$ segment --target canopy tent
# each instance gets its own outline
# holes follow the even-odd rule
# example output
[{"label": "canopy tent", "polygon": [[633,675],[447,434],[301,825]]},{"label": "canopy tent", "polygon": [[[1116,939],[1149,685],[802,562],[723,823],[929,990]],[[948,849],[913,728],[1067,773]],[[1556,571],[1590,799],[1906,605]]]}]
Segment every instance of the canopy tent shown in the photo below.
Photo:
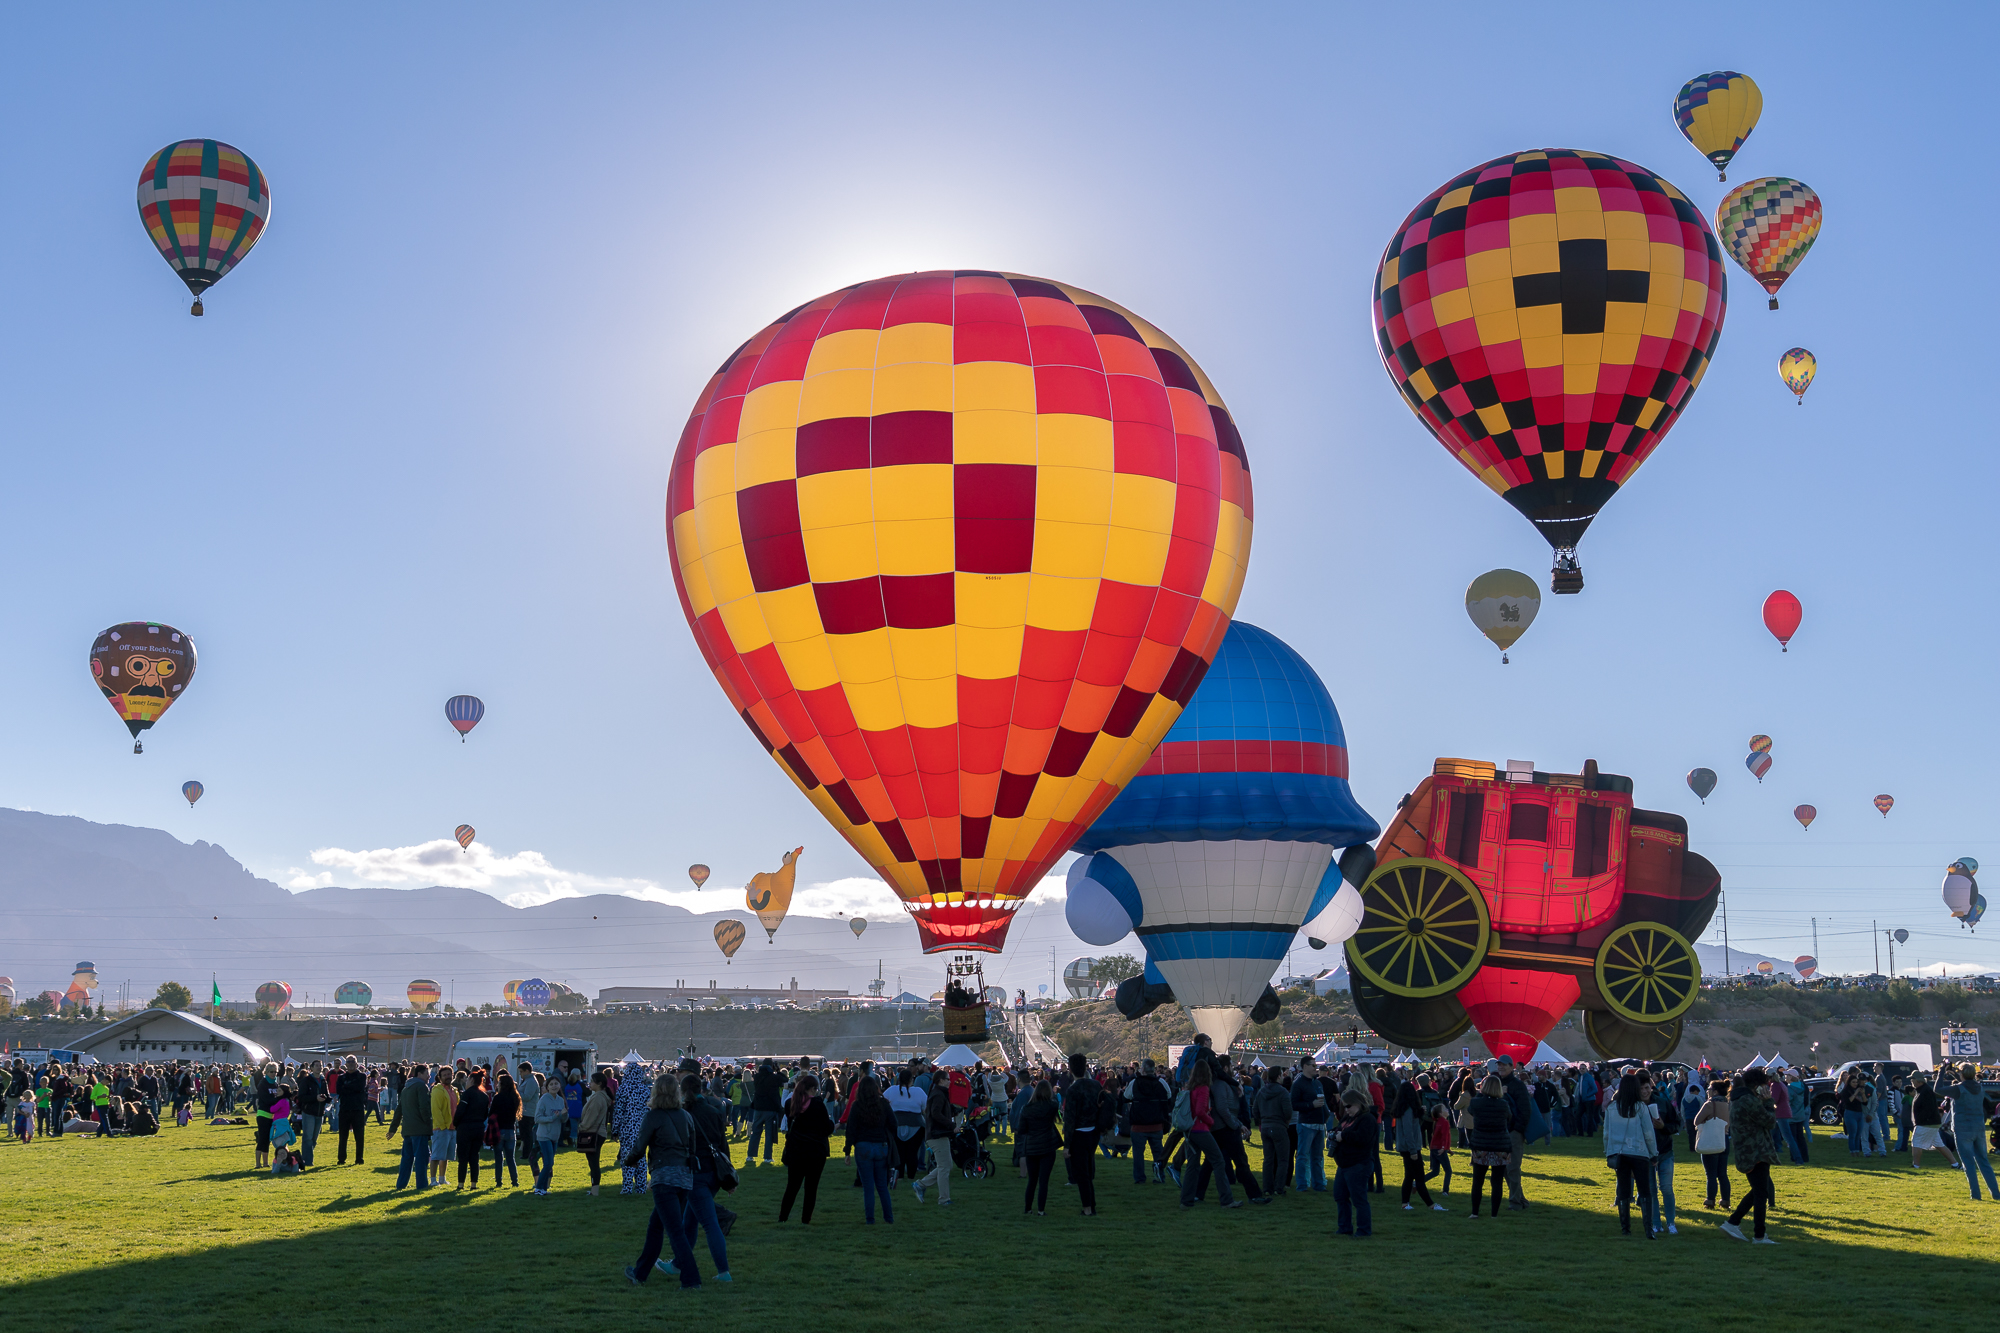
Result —
[{"label": "canopy tent", "polygon": [[1774,1054],[1767,1062],[1765,1068],[1774,1070],[1789,1069],[1789,1065],[1780,1054]]},{"label": "canopy tent", "polygon": [[366,1042],[359,1040],[349,1040],[335,1041],[328,1040],[315,1045],[285,1048],[284,1053],[286,1059],[308,1056],[335,1056],[358,1053],[366,1055]]},{"label": "canopy tent", "polygon": [[1760,1051],[1755,1058],[1744,1067],[1746,1069],[1754,1069],[1765,1068],[1769,1062],[1763,1057]]},{"label": "canopy tent", "polygon": [[970,1068],[981,1063],[981,1059],[968,1047],[962,1044],[952,1044],[932,1060],[932,1064],[942,1067]]},{"label": "canopy tent", "polygon": [[1253,1058],[1250,1067],[1260,1069],[1268,1067],[1259,1055]]},{"label": "canopy tent", "polygon": [[1532,1065],[1551,1064],[1566,1064],[1573,1063],[1544,1040],[1539,1043],[1536,1052],[1528,1063]]},{"label": "canopy tent", "polygon": [[1316,1064],[1331,1063],[1337,1060],[1340,1048],[1335,1042],[1329,1041],[1316,1050],[1312,1057]]}]

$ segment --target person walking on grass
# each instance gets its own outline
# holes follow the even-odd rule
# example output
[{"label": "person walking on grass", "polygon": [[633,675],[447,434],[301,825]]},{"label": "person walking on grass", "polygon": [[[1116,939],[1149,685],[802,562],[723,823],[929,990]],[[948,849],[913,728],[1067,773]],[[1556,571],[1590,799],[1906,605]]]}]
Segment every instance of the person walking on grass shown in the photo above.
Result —
[{"label": "person walking on grass", "polygon": [[1092,1077],[1087,1055],[1076,1053],[1068,1058],[1071,1081],[1062,1099],[1065,1142],[1063,1153],[1068,1165],[1071,1182],[1079,1189],[1083,1217],[1096,1216],[1095,1173],[1101,1125],[1110,1119],[1111,1103],[1101,1084]]},{"label": "person walking on grass", "polygon": [[1425,1205],[1436,1211],[1445,1211],[1442,1205],[1434,1201],[1426,1185],[1423,1158],[1428,1136],[1428,1127],[1424,1120],[1421,1094],[1414,1080],[1406,1080],[1399,1086],[1394,1107],[1394,1146],[1403,1162],[1402,1203],[1404,1211],[1414,1210],[1410,1201],[1413,1188]]},{"label": "person walking on grass", "polygon": [[494,1187],[501,1186],[501,1165],[506,1165],[512,1188],[518,1188],[517,1124],[523,1110],[521,1097],[515,1079],[505,1071],[503,1061],[489,1108],[489,1115],[495,1130],[492,1171]]},{"label": "person walking on grass", "polygon": [[544,1083],[533,1109],[534,1135],[535,1187],[532,1192],[537,1196],[546,1197],[550,1193],[557,1142],[569,1119],[567,1102],[562,1094],[562,1085],[552,1076]]},{"label": "person walking on grass", "polygon": [[1652,1240],[1656,1230],[1650,1175],[1652,1161],[1657,1149],[1657,1130],[1653,1109],[1645,1097],[1640,1076],[1634,1072],[1623,1073],[1614,1100],[1606,1109],[1603,1124],[1603,1144],[1607,1162],[1616,1173],[1616,1196],[1622,1233],[1631,1235],[1631,1205],[1634,1193],[1638,1194],[1645,1237]]},{"label": "person walking on grass", "polygon": [[[1766,1208],[1773,1194],[1769,1171],[1778,1159],[1771,1131],[1775,1123],[1775,1110],[1771,1099],[1770,1076],[1765,1069],[1755,1068],[1744,1071],[1736,1081],[1731,1094],[1728,1123],[1735,1150],[1737,1167],[1746,1175],[1747,1189],[1721,1230],[1736,1239],[1753,1239],[1756,1244],[1776,1244],[1766,1236]],[[1754,1238],[1744,1237],[1739,1225],[1747,1211],[1754,1214]]]},{"label": "person walking on grass", "polygon": [[484,1070],[475,1070],[468,1077],[467,1085],[461,1093],[453,1118],[458,1174],[457,1189],[465,1189],[469,1168],[471,1186],[475,1191],[478,1186],[480,1159],[492,1099],[484,1091],[485,1074]]},{"label": "person walking on grass", "polygon": [[1242,1202],[1234,1199],[1214,1131],[1216,1121],[1212,1099],[1214,1082],[1212,1065],[1208,1059],[1197,1059],[1192,1066],[1182,1095],[1186,1097],[1191,1124],[1185,1131],[1187,1156],[1182,1169],[1180,1202],[1183,1209],[1195,1207],[1203,1165],[1209,1166],[1216,1181],[1220,1205],[1225,1208],[1242,1207]]},{"label": "person walking on grass", "polygon": [[1962,1163],[1946,1144],[1942,1135],[1942,1101],[1927,1079],[1919,1077],[1912,1103],[1913,1128],[1910,1143],[1912,1170],[1921,1170],[1921,1154],[1928,1149],[1943,1152],[1954,1168],[1963,1169]]},{"label": "person walking on grass", "polygon": [[[1128,1106],[1127,1116],[1131,1146],[1134,1184],[1144,1184],[1147,1180],[1145,1160],[1147,1148],[1151,1147],[1154,1181],[1165,1181],[1165,1163],[1162,1156],[1163,1140],[1173,1099],[1173,1092],[1158,1074],[1155,1061],[1149,1058],[1141,1061],[1139,1074],[1127,1082],[1120,1095]],[[1289,1154],[1286,1174],[1289,1175]],[[1289,1102],[1285,1114],[1289,1117]]]},{"label": "person walking on grass", "polygon": [[1658,1229],[1669,1235],[1678,1235],[1675,1223],[1677,1209],[1674,1188],[1674,1147],[1681,1125],[1678,1094],[1672,1085],[1660,1085],[1649,1072],[1641,1076],[1641,1094],[1650,1100],[1653,1108],[1656,1148],[1652,1164],[1654,1185],[1657,1189]]},{"label": "person walking on grass", "polygon": [[1281,1083],[1281,1072],[1276,1068],[1265,1068],[1262,1082],[1252,1098],[1252,1115],[1257,1125],[1263,1148],[1263,1188],[1266,1197],[1284,1195],[1291,1179],[1294,1156],[1289,1134],[1292,1114],[1290,1090]]},{"label": "person walking on grass", "polygon": [[1049,1183],[1057,1153],[1063,1145],[1063,1137],[1057,1124],[1059,1107],[1051,1083],[1045,1077],[1034,1084],[1027,1103],[1021,1112],[1017,1138],[1027,1182],[1024,1197],[1024,1214],[1045,1215]]},{"label": "person walking on grass", "polygon": [[1469,1123],[1468,1137],[1473,1179],[1470,1217],[1477,1219],[1486,1178],[1492,1176],[1492,1215],[1497,1218],[1504,1195],[1506,1170],[1512,1155],[1510,1132],[1512,1112],[1505,1099],[1501,1079],[1489,1073],[1477,1086],[1477,1091],[1461,1095],[1462,1114]]},{"label": "person walking on grass", "polygon": [[[1987,1140],[1988,1118],[1983,1087],[1975,1063],[1958,1065],[1956,1081],[1940,1084],[1947,1089],[1952,1107],[1952,1119],[1960,1163],[1967,1175],[1972,1200],[1980,1201],[1980,1180],[1984,1179],[1990,1200],[2000,1204],[2000,1186],[1989,1158]],[[1948,1065],[1941,1079],[1949,1080],[1951,1071]]]},{"label": "person walking on grass", "polygon": [[685,1219],[693,1188],[694,1122],[683,1106],[678,1076],[669,1072],[654,1079],[646,1113],[637,1128],[622,1140],[618,1164],[629,1170],[635,1168],[647,1173],[654,1205],[637,1263],[624,1271],[629,1281],[638,1286],[646,1283],[660,1261],[663,1244],[671,1245],[673,1271],[683,1289],[702,1285]]},{"label": "person walking on grass", "polygon": [[1377,1123],[1371,1112],[1371,1098],[1360,1089],[1351,1087],[1341,1094],[1341,1109],[1332,1147],[1336,1167],[1333,1191],[1338,1211],[1338,1233],[1363,1238],[1372,1236],[1372,1210],[1368,1196],[1374,1168],[1373,1160],[1379,1149],[1376,1141]]},{"label": "person walking on grass", "polygon": [[[923,1149],[932,1153],[935,1164],[933,1170],[920,1178],[912,1177],[912,1189],[919,1204],[925,1203],[925,1187],[935,1185],[940,1206],[950,1206],[950,1178],[953,1167],[952,1144],[955,1115],[946,1083],[939,1079],[930,1088],[921,1117],[919,1165]],[[906,1070],[902,1078],[910,1077]]]},{"label": "person walking on grass", "polygon": [[878,1081],[872,1074],[859,1080],[846,1122],[847,1139],[854,1153],[863,1193],[864,1225],[874,1225],[876,1200],[879,1196],[884,1224],[893,1224],[893,1203],[889,1187],[889,1167],[894,1127],[893,1111],[882,1095]]},{"label": "person walking on grass", "polygon": [[834,1126],[815,1076],[803,1073],[795,1082],[785,1114],[788,1123],[782,1156],[787,1178],[778,1218],[781,1223],[788,1220],[795,1201],[801,1201],[800,1223],[809,1225],[815,1207],[819,1182],[830,1153],[830,1139]]},{"label": "person walking on grass", "polygon": [[1425,1176],[1426,1181],[1443,1174],[1442,1192],[1448,1195],[1453,1173],[1452,1155],[1454,1120],[1452,1109],[1447,1103],[1424,1108],[1425,1133],[1430,1147],[1429,1166]]},{"label": "person walking on grass", "polygon": [[1292,1086],[1292,1107],[1297,1119],[1298,1136],[1294,1188],[1303,1193],[1308,1188],[1318,1193],[1326,1191],[1324,1138],[1328,1119],[1328,1105],[1325,1085],[1319,1080],[1313,1058],[1301,1059],[1298,1075]]},{"label": "person walking on grass", "polygon": [[1730,1099],[1731,1079],[1715,1078],[1709,1083],[1707,1099],[1696,1113],[1693,1124],[1695,1149],[1703,1161],[1706,1186],[1706,1208],[1712,1210],[1719,1206],[1730,1207],[1731,1184],[1728,1174],[1728,1155],[1732,1109]]},{"label": "person walking on grass", "polygon": [[[591,1074],[589,1095],[585,1101],[577,1132],[577,1142],[588,1163],[591,1181],[588,1192],[592,1197],[598,1196],[602,1173],[601,1154],[607,1135],[612,1107],[608,1076],[602,1069]],[[503,1139],[511,1135],[511,1129],[502,1129]]]},{"label": "person walking on grass", "polygon": [[428,1067],[420,1064],[413,1067],[405,1080],[396,1115],[402,1127],[402,1141],[396,1190],[408,1187],[413,1175],[419,1191],[430,1186],[429,1151],[432,1136],[430,1119],[431,1091],[428,1085]]},{"label": "person walking on grass", "polygon": [[684,1225],[691,1247],[697,1227],[706,1235],[717,1281],[731,1282],[725,1237],[715,1198],[728,1164],[726,1105],[720,1098],[704,1098],[702,1078],[696,1072],[683,1072],[681,1078],[682,1104],[694,1124],[694,1151],[691,1159],[692,1185]]}]

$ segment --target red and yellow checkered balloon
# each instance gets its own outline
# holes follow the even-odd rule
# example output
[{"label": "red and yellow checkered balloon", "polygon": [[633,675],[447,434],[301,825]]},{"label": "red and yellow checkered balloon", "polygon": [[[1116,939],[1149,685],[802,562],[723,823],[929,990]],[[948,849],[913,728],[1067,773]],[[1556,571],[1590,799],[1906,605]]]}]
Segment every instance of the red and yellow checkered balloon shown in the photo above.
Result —
[{"label": "red and yellow checkered balloon", "polygon": [[998,951],[1018,905],[1151,754],[1199,683],[1221,642],[1239,595],[1250,549],[1252,494],[1243,444],[1223,401],[1190,356],[1144,319],[1080,288],[1019,275],[964,270],[900,275],[839,290],[791,311],[734,352],[705,387],[682,433],[669,484],[667,516],[676,588],[700,649],[734,708],[814,804],[896,891],[916,920],[924,948]]}]

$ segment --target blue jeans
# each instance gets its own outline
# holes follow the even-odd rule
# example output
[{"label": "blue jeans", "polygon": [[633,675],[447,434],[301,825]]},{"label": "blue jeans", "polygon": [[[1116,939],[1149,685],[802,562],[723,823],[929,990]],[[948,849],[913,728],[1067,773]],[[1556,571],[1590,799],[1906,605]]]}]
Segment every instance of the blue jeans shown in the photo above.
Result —
[{"label": "blue jeans", "polygon": [[1180,1200],[1185,1205],[1194,1203],[1199,1196],[1204,1174],[1212,1174],[1217,1184],[1220,1203],[1224,1206],[1232,1205],[1233,1196],[1219,1146],[1213,1134],[1207,1131],[1191,1130],[1186,1132],[1187,1155],[1182,1170]]},{"label": "blue jeans", "polygon": [[1984,1124],[1971,1127],[1971,1132],[1957,1134],[1960,1161],[1970,1184],[1972,1199],[1980,1199],[1980,1180],[1982,1175],[1993,1198],[2000,1201],[2000,1182],[1996,1182],[1995,1172],[1989,1161]]},{"label": "blue jeans", "polygon": [[534,1140],[535,1188],[546,1191],[550,1188],[555,1156],[555,1143],[551,1140],[545,1140],[538,1137]]},{"label": "blue jeans", "polygon": [[430,1134],[406,1134],[403,1138],[396,1188],[401,1189],[409,1184],[414,1169],[418,1189],[428,1188],[428,1174]]},{"label": "blue jeans", "polygon": [[1324,1192],[1326,1188],[1325,1163],[1323,1149],[1325,1125],[1300,1123],[1298,1127],[1298,1138],[1294,1187],[1299,1190],[1312,1189]]},{"label": "blue jeans", "polygon": [[1372,1166],[1371,1162],[1365,1161],[1354,1165],[1336,1168],[1333,1191],[1338,1208],[1338,1233],[1360,1236],[1372,1236],[1372,1213],[1368,1197]]},{"label": "blue jeans", "polygon": [[1863,1138],[1863,1155],[1868,1155],[1871,1150],[1877,1155],[1888,1156],[1888,1149],[1886,1135],[1877,1119],[1871,1116],[1862,1115],[1858,1117]]},{"label": "blue jeans", "polygon": [[756,1157],[761,1135],[763,1144],[764,1160],[767,1164],[772,1161],[781,1113],[772,1111],[754,1111],[750,1112],[750,1127],[748,1143],[746,1150],[746,1163]]},{"label": "blue jeans", "polygon": [[893,1224],[893,1210],[888,1178],[889,1146],[884,1143],[863,1142],[856,1145],[857,1166],[863,1190],[865,1223],[873,1224],[876,1198],[880,1198],[884,1222]]},{"label": "blue jeans", "polygon": [[1777,1128],[1782,1132],[1781,1144],[1789,1149],[1791,1164],[1801,1164],[1806,1160],[1804,1147],[1800,1139],[1801,1122],[1790,1120],[1778,1122]]},{"label": "blue jeans", "polygon": [[[694,1184],[682,1219],[683,1229],[691,1251],[697,1225],[706,1234],[710,1255],[717,1274],[728,1273],[729,1267],[725,1239],[719,1222],[714,1196],[716,1177],[712,1171],[694,1173]],[[684,1273],[693,1268],[691,1263],[682,1269]]]},{"label": "blue jeans", "polygon": [[1164,1162],[1162,1154],[1163,1136],[1160,1131],[1142,1131],[1134,1129],[1130,1135],[1134,1183],[1144,1183],[1146,1178],[1144,1162],[1147,1145],[1151,1145],[1156,1178],[1164,1179]]},{"label": "blue jeans", "polygon": [[1861,1113],[1850,1110],[1842,1113],[1850,1155],[1860,1155],[1862,1150]]},{"label": "blue jeans", "polygon": [[685,1220],[691,1189],[658,1185],[651,1190],[655,1205],[649,1221],[645,1240],[634,1273],[640,1283],[648,1280],[661,1253],[663,1242],[670,1243],[682,1288],[700,1286],[700,1278],[695,1268],[691,1235]]},{"label": "blue jeans", "polygon": [[1676,1201],[1674,1189],[1674,1160],[1671,1155],[1662,1153],[1653,1160],[1654,1185],[1658,1194],[1660,1226],[1674,1223],[1676,1215]]},{"label": "blue jeans", "polygon": [[508,1170],[512,1186],[519,1187],[516,1150],[516,1136],[513,1125],[502,1126],[493,1148],[494,1157],[493,1170],[495,1185],[499,1183],[501,1166],[504,1162]]},{"label": "blue jeans", "polygon": [[299,1151],[303,1164],[308,1167],[313,1166],[316,1141],[323,1123],[323,1116],[306,1113],[300,1113]]}]

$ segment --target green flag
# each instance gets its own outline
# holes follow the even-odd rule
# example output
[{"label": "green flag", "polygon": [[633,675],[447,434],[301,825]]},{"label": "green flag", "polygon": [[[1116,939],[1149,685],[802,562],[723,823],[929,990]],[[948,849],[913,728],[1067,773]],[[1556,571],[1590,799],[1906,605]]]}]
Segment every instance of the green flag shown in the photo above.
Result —
[{"label": "green flag", "polygon": [[222,999],[219,988],[219,984],[212,977],[212,990],[211,1005],[218,1008],[222,1005]]}]

